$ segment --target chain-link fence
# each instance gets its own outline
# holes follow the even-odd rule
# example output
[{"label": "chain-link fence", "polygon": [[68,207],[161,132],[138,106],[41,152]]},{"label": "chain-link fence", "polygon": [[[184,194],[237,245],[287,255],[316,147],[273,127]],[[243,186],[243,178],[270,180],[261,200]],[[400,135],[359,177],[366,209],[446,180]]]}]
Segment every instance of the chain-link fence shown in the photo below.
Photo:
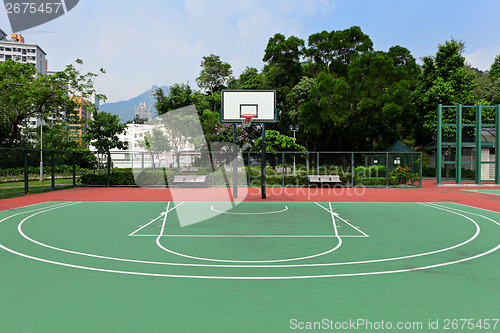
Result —
[{"label": "chain-link fence", "polygon": [[[224,146],[212,151],[158,152],[136,151],[115,151],[109,155],[77,151],[61,151],[0,148],[0,196],[22,194],[75,186],[113,186],[174,187],[191,186],[216,187],[230,186],[236,181],[239,186],[253,186],[257,187],[262,185],[262,153],[245,151],[233,152],[231,146]],[[341,183],[334,184],[324,183],[320,186],[365,186],[370,187],[409,186],[418,187],[422,185],[422,153],[352,152],[268,152],[265,157],[265,186],[311,186],[310,175],[337,175]]]},{"label": "chain-link fence", "polygon": [[21,149],[0,148],[0,196],[5,196],[31,193],[70,187],[78,185],[79,178],[84,174],[95,168],[97,160],[94,154],[88,152]]}]

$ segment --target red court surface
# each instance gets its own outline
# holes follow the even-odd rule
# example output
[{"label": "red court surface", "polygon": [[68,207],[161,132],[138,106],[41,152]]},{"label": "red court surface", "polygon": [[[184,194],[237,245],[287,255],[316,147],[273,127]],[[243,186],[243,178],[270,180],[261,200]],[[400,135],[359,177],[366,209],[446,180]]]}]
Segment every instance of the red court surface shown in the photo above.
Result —
[{"label": "red court surface", "polygon": [[[261,201],[288,202],[303,202],[307,201],[322,202],[452,202],[500,212],[500,196],[481,193],[470,191],[475,189],[490,190],[500,190],[500,187],[448,186],[436,186],[434,180],[424,180],[422,188],[336,188],[332,189],[326,188],[267,188],[267,199],[262,200],[260,188],[249,188],[248,194],[242,201],[255,202]],[[113,188],[88,188],[81,187],[64,190],[34,194],[14,198],[0,199],[0,211],[44,202],[57,201],[173,201],[172,194],[169,189],[153,189],[125,187]],[[229,201],[231,189],[219,188],[194,188],[192,189],[175,189],[175,201]]]}]

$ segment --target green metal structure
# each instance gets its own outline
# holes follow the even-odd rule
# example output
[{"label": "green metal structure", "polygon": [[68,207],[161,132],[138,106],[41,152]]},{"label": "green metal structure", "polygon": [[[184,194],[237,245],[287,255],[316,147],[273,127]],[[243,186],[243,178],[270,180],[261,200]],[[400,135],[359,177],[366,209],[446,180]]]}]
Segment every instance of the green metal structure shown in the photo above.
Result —
[{"label": "green metal structure", "polygon": [[[475,165],[475,183],[479,185],[484,181],[481,176],[482,164],[495,164],[495,184],[500,184],[500,154],[498,151],[498,139],[500,136],[500,104],[493,106],[474,105],[476,106],[454,105],[450,106],[439,104],[437,110],[437,145],[436,172],[437,184],[443,184],[442,170],[443,166],[450,165],[455,165],[455,179],[457,184],[462,184],[462,166],[467,165]],[[481,157],[481,150],[483,145],[482,134],[483,128],[495,128],[495,140],[494,144],[495,152],[495,161],[483,161]],[[472,145],[476,150],[476,154],[475,161],[463,161],[462,155],[464,144]],[[491,124],[483,123],[483,109],[494,109],[495,115],[495,123]],[[447,109],[454,109],[456,113],[456,119],[455,123],[443,123],[443,112]],[[443,160],[443,147],[455,147],[455,159],[451,161]],[[464,130],[474,129],[474,142],[464,142]],[[448,127],[455,128],[454,141],[445,136],[443,139],[444,129]],[[464,109],[471,115],[475,111],[475,123],[464,123]]]}]

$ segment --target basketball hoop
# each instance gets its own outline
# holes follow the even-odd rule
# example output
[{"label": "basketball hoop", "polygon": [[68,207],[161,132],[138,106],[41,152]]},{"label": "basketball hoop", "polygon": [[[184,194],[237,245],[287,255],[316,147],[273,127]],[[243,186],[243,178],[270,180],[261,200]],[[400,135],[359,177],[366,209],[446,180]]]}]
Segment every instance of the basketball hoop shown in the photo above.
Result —
[{"label": "basketball hoop", "polygon": [[241,120],[243,127],[249,127],[251,126],[253,119],[257,116],[254,114],[242,114],[241,116]]}]

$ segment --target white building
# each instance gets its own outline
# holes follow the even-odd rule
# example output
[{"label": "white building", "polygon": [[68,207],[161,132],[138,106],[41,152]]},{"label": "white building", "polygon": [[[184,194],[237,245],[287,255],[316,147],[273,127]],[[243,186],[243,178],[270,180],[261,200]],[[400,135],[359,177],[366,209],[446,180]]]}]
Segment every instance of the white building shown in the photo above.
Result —
[{"label": "white building", "polygon": [[30,63],[34,64],[38,73],[45,74],[47,73],[47,67],[46,54],[37,44],[25,44],[23,35],[17,34],[11,34],[11,38],[8,40],[6,33],[0,30],[0,64],[10,59],[18,61],[22,63]]},{"label": "white building", "polygon": [[[152,167],[153,159],[156,167],[166,167],[164,168],[176,167],[175,151],[170,151],[162,153],[153,157],[151,153],[141,145],[147,133],[151,132],[155,128],[159,128],[166,136],[167,134],[163,124],[128,124],[125,132],[119,135],[120,140],[128,143],[128,150],[111,149],[111,154],[112,162],[114,167],[123,168],[134,168],[143,167],[148,168]],[[181,168],[190,168],[194,162],[195,158],[200,156],[199,152],[195,151],[194,145],[188,143],[181,154],[180,161]],[[92,151],[97,150],[91,145],[89,148]]]}]

